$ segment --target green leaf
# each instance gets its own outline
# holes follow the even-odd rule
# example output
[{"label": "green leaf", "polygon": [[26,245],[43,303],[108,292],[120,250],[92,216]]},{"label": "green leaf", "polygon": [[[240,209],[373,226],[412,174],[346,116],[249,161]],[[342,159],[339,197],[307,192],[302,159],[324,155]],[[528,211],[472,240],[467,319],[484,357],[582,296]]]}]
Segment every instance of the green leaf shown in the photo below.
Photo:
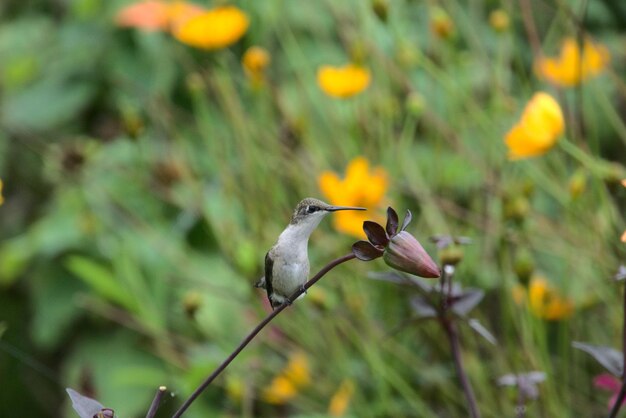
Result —
[{"label": "green leaf", "polygon": [[[75,349],[71,352],[63,366],[63,383],[73,387],[80,387],[80,381],[87,374],[92,380],[93,385],[98,396],[98,401],[106,407],[114,409],[117,417],[129,417],[136,416],[140,413],[145,413],[154,394],[154,390],[159,386],[168,384],[167,377],[162,363],[149,353],[144,350],[136,348],[139,344],[137,340],[125,332],[112,333],[108,332],[102,335],[83,339],[77,344]],[[129,379],[128,373],[145,373],[144,378]]]},{"label": "green leaf", "polygon": [[23,236],[20,236],[7,241],[0,246],[0,285],[8,285],[12,284],[27,266],[29,260],[33,254],[33,250],[27,238]]},{"label": "green leaf", "polygon": [[56,128],[68,122],[84,109],[95,93],[94,85],[84,82],[72,82],[64,80],[43,80],[21,91],[5,96],[2,101],[2,107],[0,115],[0,122],[9,129],[19,131],[29,130],[40,131]]},{"label": "green leaf", "polygon": [[45,348],[53,348],[58,346],[64,333],[74,320],[82,311],[77,305],[73,303],[75,294],[79,291],[81,285],[56,263],[39,263],[41,264],[31,276],[32,290],[33,315],[31,332],[35,343]]},{"label": "green leaf", "polygon": [[67,257],[65,264],[68,269],[79,278],[89,285],[94,291],[104,298],[112,302],[119,304],[132,311],[136,308],[134,299],[121,285],[113,274],[109,269],[98,263],[85,257],[75,255]]}]

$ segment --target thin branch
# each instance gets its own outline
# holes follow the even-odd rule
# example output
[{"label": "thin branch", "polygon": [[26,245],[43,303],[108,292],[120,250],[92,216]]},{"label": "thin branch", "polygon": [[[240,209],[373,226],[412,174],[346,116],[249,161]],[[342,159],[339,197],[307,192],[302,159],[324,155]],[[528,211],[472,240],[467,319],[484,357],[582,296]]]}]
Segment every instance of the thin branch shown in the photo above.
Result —
[{"label": "thin branch", "polygon": [[146,418],[153,418],[155,415],[158,409],[164,394],[167,390],[168,389],[164,386],[160,386],[157,391],[150,407],[146,415]]},{"label": "thin branch", "polygon": [[239,345],[215,370],[212,374],[205,379],[202,383],[173,415],[172,418],[179,418],[208,386],[238,355],[255,337],[263,328],[288,306],[318,281],[329,271],[338,265],[355,258],[354,254],[351,253],[332,261],[325,266],[300,289],[291,295],[289,299],[274,310],[249,333]]}]

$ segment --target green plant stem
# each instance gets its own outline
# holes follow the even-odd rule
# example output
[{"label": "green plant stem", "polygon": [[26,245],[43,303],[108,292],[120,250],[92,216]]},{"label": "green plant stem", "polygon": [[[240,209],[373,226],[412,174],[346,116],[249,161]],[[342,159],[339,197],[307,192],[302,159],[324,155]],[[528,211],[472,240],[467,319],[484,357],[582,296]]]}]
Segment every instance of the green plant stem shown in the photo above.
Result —
[{"label": "green plant stem", "polygon": [[522,14],[522,18],[523,22],[527,35],[529,41],[535,58],[541,55],[541,44],[534,20],[533,15],[531,3],[529,0],[519,0],[520,7]]},{"label": "green plant stem", "polygon": [[524,418],[525,416],[525,409],[526,411],[525,402],[525,398],[524,394],[522,390],[518,390],[518,398],[516,412],[516,417],[514,418]]},{"label": "green plant stem", "polygon": [[289,297],[290,298],[274,310],[250,332],[228,357],[215,369],[213,373],[206,378],[174,414],[171,418],[179,418],[208,386],[240,353],[256,336],[263,328],[288,306],[289,306],[308,289],[318,281],[329,271],[338,265],[355,258],[354,254],[351,253],[336,259],[330,262],[325,266],[299,290]]},{"label": "green plant stem", "polygon": [[558,143],[561,148],[567,153],[583,165],[590,169],[594,169],[598,165],[598,161],[574,144],[563,138]]}]

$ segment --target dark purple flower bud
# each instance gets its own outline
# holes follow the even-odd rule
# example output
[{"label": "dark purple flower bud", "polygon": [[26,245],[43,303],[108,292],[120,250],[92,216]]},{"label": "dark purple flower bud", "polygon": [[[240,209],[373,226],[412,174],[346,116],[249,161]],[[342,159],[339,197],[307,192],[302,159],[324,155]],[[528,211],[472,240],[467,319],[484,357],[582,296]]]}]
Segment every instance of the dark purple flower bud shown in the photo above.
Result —
[{"label": "dark purple flower bud", "polygon": [[115,416],[115,414],[113,410],[109,408],[103,408],[96,414],[95,414],[93,418],[114,418]]},{"label": "dark purple flower bud", "polygon": [[440,271],[437,265],[427,253],[415,237],[405,231],[404,230],[392,237],[384,252],[383,258],[389,266],[398,270],[424,278],[436,278],[440,277]]}]

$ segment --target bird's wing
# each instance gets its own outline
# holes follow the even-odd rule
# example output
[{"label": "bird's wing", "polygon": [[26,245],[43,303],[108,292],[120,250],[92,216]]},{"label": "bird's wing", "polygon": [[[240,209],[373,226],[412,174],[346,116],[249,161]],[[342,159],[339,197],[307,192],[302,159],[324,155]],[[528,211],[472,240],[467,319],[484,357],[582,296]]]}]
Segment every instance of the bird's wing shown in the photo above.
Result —
[{"label": "bird's wing", "polygon": [[273,292],[272,284],[273,274],[273,267],[274,261],[271,257],[269,251],[265,257],[265,286],[270,304],[272,304],[271,295]]}]

